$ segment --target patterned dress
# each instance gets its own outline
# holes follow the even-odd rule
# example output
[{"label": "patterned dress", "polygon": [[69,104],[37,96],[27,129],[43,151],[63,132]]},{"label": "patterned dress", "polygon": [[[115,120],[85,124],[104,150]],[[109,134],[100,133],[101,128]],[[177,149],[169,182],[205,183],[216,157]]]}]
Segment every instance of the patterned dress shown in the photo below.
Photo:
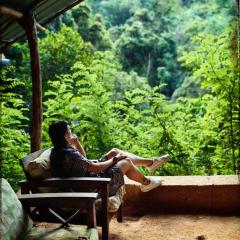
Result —
[{"label": "patterned dress", "polygon": [[[67,147],[59,150],[53,148],[50,156],[52,176],[55,177],[94,177],[107,178],[111,178],[109,189],[109,195],[111,196],[115,195],[119,188],[124,184],[124,180],[122,172],[116,165],[100,173],[95,173],[87,171],[91,162],[91,161],[86,158],[73,148]],[[106,160],[104,156],[98,161],[102,161]]]}]

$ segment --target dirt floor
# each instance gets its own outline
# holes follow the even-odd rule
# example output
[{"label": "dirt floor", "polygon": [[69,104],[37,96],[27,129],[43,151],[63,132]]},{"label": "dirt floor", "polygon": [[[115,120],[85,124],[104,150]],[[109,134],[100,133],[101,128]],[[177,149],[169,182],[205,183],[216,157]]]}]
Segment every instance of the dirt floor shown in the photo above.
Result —
[{"label": "dirt floor", "polygon": [[124,217],[124,221],[122,223],[118,223],[115,218],[111,220],[110,227],[110,240],[197,240],[240,240],[240,217],[228,216],[215,216],[193,215],[146,215],[141,217]]}]

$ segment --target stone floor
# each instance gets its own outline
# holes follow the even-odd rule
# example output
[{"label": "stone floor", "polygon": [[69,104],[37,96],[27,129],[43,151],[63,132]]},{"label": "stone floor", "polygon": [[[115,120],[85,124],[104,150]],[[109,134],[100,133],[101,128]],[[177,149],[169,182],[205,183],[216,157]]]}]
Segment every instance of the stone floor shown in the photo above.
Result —
[{"label": "stone floor", "polygon": [[147,215],[139,217],[124,217],[123,223],[119,223],[113,218],[110,224],[110,240],[180,240],[240,240],[240,217],[232,216],[218,216],[196,215],[161,215]]}]

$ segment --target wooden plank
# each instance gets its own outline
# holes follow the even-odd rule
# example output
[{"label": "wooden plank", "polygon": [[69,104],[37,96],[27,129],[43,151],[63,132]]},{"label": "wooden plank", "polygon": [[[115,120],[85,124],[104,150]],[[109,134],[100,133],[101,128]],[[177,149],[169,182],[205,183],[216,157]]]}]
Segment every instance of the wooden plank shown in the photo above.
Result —
[{"label": "wooden plank", "polygon": [[77,188],[86,187],[90,189],[92,187],[105,190],[105,186],[109,183],[111,179],[109,178],[103,178],[85,177],[77,177],[73,178],[50,178],[43,180],[38,180],[26,181],[24,180],[19,183],[22,189],[23,188],[27,188],[46,187],[52,187],[71,188]]},{"label": "wooden plank", "polygon": [[19,199],[23,199],[21,200],[28,199],[45,199],[45,198],[54,200],[54,198],[70,199],[71,198],[86,198],[93,199],[97,197],[97,193],[92,193],[84,192],[79,193],[73,192],[65,192],[63,193],[47,193],[29,194],[23,194],[19,196]]},{"label": "wooden plank", "polygon": [[21,201],[24,206],[39,207],[39,206],[48,207],[65,207],[78,208],[82,207],[84,208],[91,209],[93,204],[96,199],[98,194],[96,193],[82,193],[84,192],[78,193],[70,193],[66,192],[68,193],[52,193],[30,194],[24,194],[20,196],[19,197],[20,202]]}]

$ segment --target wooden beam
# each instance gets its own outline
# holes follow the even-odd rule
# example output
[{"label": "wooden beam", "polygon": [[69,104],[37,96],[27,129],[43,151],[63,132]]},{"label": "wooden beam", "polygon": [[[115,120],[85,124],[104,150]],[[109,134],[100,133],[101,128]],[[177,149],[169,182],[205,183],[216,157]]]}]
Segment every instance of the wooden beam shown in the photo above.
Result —
[{"label": "wooden beam", "polygon": [[36,23],[35,18],[33,14],[25,13],[22,18],[18,20],[22,27],[25,29],[28,41],[30,52],[31,63],[32,83],[32,116],[30,129],[31,143],[31,151],[34,152],[41,148],[41,141],[42,119],[42,81],[41,76],[40,63],[38,47],[38,42],[36,30]]},{"label": "wooden beam", "polygon": [[23,13],[11,8],[3,6],[0,6],[0,13],[3,14],[11,15],[12,16],[19,19],[23,17]]},{"label": "wooden beam", "polygon": [[[3,6],[0,5],[0,13],[2,14],[9,15],[17,19],[19,19],[23,18],[24,14],[23,13],[18,11],[14,9]],[[36,28],[38,32],[43,31],[47,30],[46,29],[38,23],[36,21],[35,25],[36,23]]]}]

